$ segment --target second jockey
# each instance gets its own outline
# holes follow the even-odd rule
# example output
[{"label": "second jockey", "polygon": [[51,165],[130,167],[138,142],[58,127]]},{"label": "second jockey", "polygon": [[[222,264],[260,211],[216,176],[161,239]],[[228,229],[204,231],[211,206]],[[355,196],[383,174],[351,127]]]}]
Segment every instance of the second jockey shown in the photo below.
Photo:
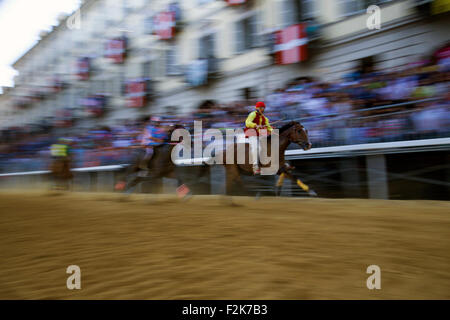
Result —
[{"label": "second jockey", "polygon": [[154,152],[154,148],[161,145],[166,141],[167,137],[167,133],[160,123],[161,119],[160,117],[151,117],[150,122],[145,126],[144,131],[141,142],[141,146],[145,147],[145,155],[140,163],[139,167],[144,170],[148,170],[148,164],[152,157]]},{"label": "second jockey", "polygon": [[260,101],[256,103],[255,110],[250,113],[247,118],[245,122],[245,136],[250,138],[250,154],[252,154],[252,160],[253,172],[256,176],[261,173],[259,166],[258,155],[259,145],[259,137],[261,136],[270,135],[273,129],[270,125],[269,119],[264,115],[265,107],[265,103]]}]

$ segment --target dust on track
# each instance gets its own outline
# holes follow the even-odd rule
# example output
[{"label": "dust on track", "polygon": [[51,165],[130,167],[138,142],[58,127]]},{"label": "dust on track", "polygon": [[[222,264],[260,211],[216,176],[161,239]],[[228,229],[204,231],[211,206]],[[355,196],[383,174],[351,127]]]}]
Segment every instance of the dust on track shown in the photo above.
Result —
[{"label": "dust on track", "polygon": [[[0,299],[382,299],[450,299],[450,206],[449,202],[429,201],[337,200],[321,199],[263,198],[258,201],[251,198],[234,198],[239,207],[224,206],[218,197],[198,196],[185,203],[171,197],[135,195],[125,201],[117,194],[77,193],[54,195],[44,192],[2,192],[0,198]],[[81,290],[68,290],[66,269],[70,264],[81,267]],[[381,290],[368,290],[366,268],[374,264],[381,267]]]}]

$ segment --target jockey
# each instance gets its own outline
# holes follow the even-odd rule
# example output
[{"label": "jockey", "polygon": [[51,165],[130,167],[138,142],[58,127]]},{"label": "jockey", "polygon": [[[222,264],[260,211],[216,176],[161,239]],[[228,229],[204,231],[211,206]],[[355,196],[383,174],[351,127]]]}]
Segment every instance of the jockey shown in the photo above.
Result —
[{"label": "jockey", "polygon": [[245,127],[244,131],[246,137],[250,137],[250,154],[254,155],[252,158],[253,172],[255,175],[260,174],[259,162],[258,161],[259,136],[267,135],[271,133],[273,129],[270,125],[268,118],[264,116],[265,106],[264,102],[256,102],[255,110],[249,114],[245,122]]},{"label": "jockey", "polygon": [[[62,172],[70,172],[71,160],[71,145],[73,144],[73,140],[66,138],[59,138],[57,143],[52,144],[50,148],[50,152],[53,159],[52,169],[53,173],[56,167]],[[56,164],[61,164],[61,167],[60,167]]]},{"label": "jockey", "polygon": [[50,148],[50,152],[52,157],[56,159],[56,158],[61,159],[66,159],[69,157],[70,153],[70,148],[71,140],[66,138],[59,138],[57,143],[52,144]]},{"label": "jockey", "polygon": [[167,138],[167,134],[166,130],[162,127],[160,122],[162,118],[154,116],[155,117],[151,117],[150,122],[145,126],[144,131],[141,142],[141,146],[145,147],[145,155],[140,164],[139,167],[144,170],[148,170],[148,164],[152,157],[154,152],[154,148],[161,145],[165,142]]}]

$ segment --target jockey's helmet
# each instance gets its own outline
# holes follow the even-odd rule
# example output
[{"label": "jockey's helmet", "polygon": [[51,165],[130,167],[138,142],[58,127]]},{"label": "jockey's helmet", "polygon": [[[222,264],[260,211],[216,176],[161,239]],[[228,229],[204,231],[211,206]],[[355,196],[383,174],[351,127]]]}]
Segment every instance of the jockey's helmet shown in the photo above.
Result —
[{"label": "jockey's helmet", "polygon": [[265,106],[266,107],[264,102],[260,101],[258,102],[257,102],[255,107],[257,110],[261,110],[261,108],[264,108],[265,110]]}]

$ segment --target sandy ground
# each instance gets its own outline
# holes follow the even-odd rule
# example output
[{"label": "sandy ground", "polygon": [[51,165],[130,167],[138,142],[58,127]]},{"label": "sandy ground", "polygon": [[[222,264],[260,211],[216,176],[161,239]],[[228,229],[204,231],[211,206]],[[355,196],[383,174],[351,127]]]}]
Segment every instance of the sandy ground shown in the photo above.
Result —
[{"label": "sandy ground", "polygon": [[[264,198],[258,201],[251,198],[237,198],[238,207],[224,206],[217,197],[198,196],[183,204],[172,198],[135,195],[123,202],[116,194],[80,193],[56,195],[40,192],[22,194],[10,192],[0,194],[0,299],[381,299],[450,299],[450,203],[434,201],[397,201]],[[81,267],[81,290],[68,290],[66,269],[70,264]],[[378,265],[381,269],[381,290],[369,290],[366,286],[368,265]]]}]

